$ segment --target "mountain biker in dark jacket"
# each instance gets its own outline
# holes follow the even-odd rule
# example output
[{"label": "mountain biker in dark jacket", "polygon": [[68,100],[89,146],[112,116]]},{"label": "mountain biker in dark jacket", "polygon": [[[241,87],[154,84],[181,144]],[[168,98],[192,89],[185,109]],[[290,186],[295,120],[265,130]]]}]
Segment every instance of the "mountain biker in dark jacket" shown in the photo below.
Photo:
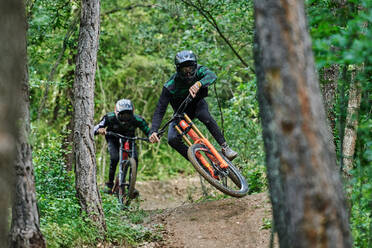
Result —
[{"label": "mountain biker in dark jacket", "polygon": [[[175,57],[176,73],[165,84],[163,88],[152,119],[152,126],[150,132],[150,143],[159,142],[159,138],[157,133],[169,102],[175,112],[190,92],[193,99],[185,111],[191,119],[198,118],[201,122],[205,124],[209,131],[221,147],[223,153],[228,159],[232,160],[237,156],[237,152],[233,151],[227,144],[223,135],[215,120],[210,114],[208,109],[208,105],[204,98],[208,95],[208,86],[214,83],[217,78],[214,72],[202,65],[198,65],[196,56],[192,51],[186,50],[177,53]],[[169,125],[168,134],[168,143],[184,157],[188,160],[187,151],[187,147],[182,141],[181,137],[174,127],[177,123],[177,119]]]},{"label": "mountain biker in dark jacket", "polygon": [[[106,140],[108,144],[108,148],[110,155],[110,162],[109,179],[106,185],[107,187],[106,192],[111,194],[114,181],[115,173],[116,169],[119,159],[119,138],[106,135],[106,131],[111,131],[120,134],[124,136],[134,137],[136,128],[140,128],[145,135],[148,136],[150,131],[148,126],[145,120],[141,116],[134,114],[134,109],[133,105],[131,101],[127,99],[120,99],[116,104],[114,112],[107,113],[101,120],[94,128],[94,135],[100,134],[105,135]],[[136,161],[138,167],[138,155],[135,146],[134,148],[134,158]]]}]

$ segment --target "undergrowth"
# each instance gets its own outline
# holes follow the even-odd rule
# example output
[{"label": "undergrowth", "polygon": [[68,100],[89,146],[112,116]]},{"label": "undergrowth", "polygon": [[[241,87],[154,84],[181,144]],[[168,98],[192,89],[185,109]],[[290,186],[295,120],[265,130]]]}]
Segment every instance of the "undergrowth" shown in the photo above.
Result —
[{"label": "undergrowth", "polygon": [[47,142],[34,147],[33,156],[33,160],[35,168],[35,176],[38,206],[40,213],[40,220],[41,230],[46,239],[48,247],[96,247],[101,243],[110,243],[114,245],[132,246],[139,242],[153,240],[159,238],[141,224],[147,215],[146,212],[136,207],[126,211],[121,210],[117,200],[114,196],[106,195],[101,192],[102,202],[107,227],[107,231],[104,238],[89,220],[82,212],[75,194],[74,174],[65,170],[63,158],[64,151],[61,147],[60,143],[61,137],[55,136],[51,136]]}]

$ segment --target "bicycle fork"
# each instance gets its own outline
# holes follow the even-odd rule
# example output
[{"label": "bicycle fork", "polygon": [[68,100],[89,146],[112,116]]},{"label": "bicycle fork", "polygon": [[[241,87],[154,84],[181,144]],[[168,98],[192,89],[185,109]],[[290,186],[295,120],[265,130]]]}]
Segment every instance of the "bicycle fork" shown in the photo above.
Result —
[{"label": "bicycle fork", "polygon": [[[185,134],[187,133],[195,143],[200,143],[205,145],[210,151],[213,155],[214,156],[212,156],[207,153],[207,156],[213,161],[218,163],[221,168],[226,168],[229,166],[226,162],[214,147],[203,135],[200,131],[192,122],[188,115],[186,113],[184,114],[185,120],[180,120],[179,125],[181,126],[182,130],[176,125],[175,127],[177,131],[183,138],[186,143],[190,146],[192,145],[191,141],[187,138]],[[208,170],[213,177],[217,179],[219,177],[214,174],[214,172],[213,168],[210,164],[198,151],[195,155]],[[183,130],[184,132],[181,131]]]},{"label": "bicycle fork", "polygon": [[119,164],[119,187],[123,188],[123,187],[125,183],[125,176],[127,172],[128,167],[126,165],[124,169],[124,166],[125,164],[128,159],[128,152],[130,148],[129,142],[125,142],[123,145],[123,141],[124,140],[120,139],[120,143]]}]

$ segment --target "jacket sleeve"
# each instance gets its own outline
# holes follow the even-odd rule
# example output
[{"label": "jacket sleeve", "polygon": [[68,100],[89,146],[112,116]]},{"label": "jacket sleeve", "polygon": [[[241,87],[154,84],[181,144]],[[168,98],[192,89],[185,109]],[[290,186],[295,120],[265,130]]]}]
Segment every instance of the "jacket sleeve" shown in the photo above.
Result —
[{"label": "jacket sleeve", "polygon": [[150,132],[149,126],[148,125],[144,118],[143,118],[140,116],[136,116],[136,120],[138,121],[138,126],[145,135],[148,136]]},{"label": "jacket sleeve", "polygon": [[200,66],[197,73],[198,78],[200,78],[199,80],[202,84],[203,87],[206,87],[212,84],[216,81],[217,77],[215,73],[204,66]]},{"label": "jacket sleeve", "polygon": [[165,113],[168,105],[170,101],[170,94],[166,88],[164,86],[163,89],[159,99],[155,110],[153,115],[152,122],[152,126],[150,130],[150,134],[154,132],[157,132],[160,126]]},{"label": "jacket sleeve", "polygon": [[103,128],[107,126],[107,116],[105,115],[101,120],[94,128],[94,135],[97,135],[97,131],[99,128]]}]

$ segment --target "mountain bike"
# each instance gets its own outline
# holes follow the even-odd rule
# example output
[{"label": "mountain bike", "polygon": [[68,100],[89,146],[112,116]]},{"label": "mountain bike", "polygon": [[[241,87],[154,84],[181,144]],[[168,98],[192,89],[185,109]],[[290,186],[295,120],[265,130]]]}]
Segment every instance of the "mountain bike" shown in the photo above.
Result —
[{"label": "mountain bike", "polygon": [[209,182],[209,183],[222,192],[233,197],[244,197],[248,192],[248,185],[245,179],[231,161],[225,157],[222,153],[218,151],[200,131],[185,112],[184,112],[188,105],[193,99],[189,94],[169,121],[162,127],[158,133],[159,138],[163,135],[167,126],[176,119],[178,124],[175,127],[177,131],[182,137],[188,148],[188,157],[190,161],[199,174]]},{"label": "mountain bike", "polygon": [[136,180],[137,174],[137,164],[135,158],[135,141],[138,140],[149,141],[148,138],[134,137],[123,136],[123,135],[114,132],[108,131],[106,135],[115,137],[119,138],[119,172],[117,176],[113,187],[112,192],[117,194],[120,205],[121,204],[124,206],[129,206],[131,200],[135,198],[138,193],[135,189]]}]

